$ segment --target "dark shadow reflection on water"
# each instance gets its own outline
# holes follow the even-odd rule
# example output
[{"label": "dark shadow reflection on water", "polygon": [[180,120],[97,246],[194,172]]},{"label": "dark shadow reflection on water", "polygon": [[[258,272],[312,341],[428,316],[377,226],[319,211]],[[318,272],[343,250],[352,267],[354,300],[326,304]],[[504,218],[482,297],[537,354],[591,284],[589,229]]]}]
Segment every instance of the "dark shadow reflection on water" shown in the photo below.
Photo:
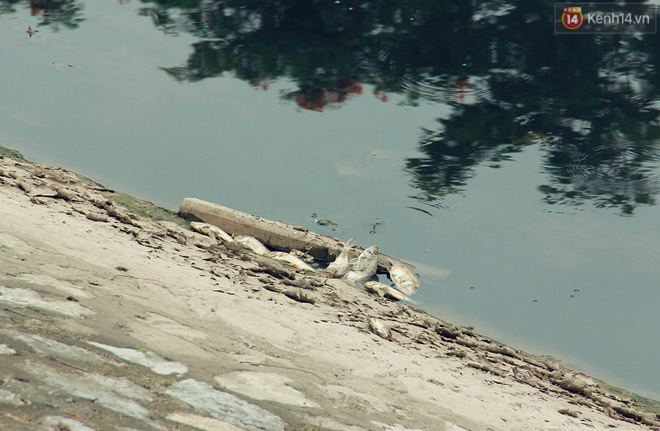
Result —
[{"label": "dark shadow reflection on water", "polygon": [[[154,26],[170,36],[185,33],[199,38],[183,65],[161,68],[179,82],[193,82],[230,74],[266,91],[270,83],[287,77],[297,86],[281,93],[281,99],[303,110],[322,112],[339,108],[355,97],[374,97],[387,102],[392,94],[403,96],[403,104],[440,103],[451,107],[451,114],[419,132],[418,155],[403,161],[413,192],[410,197],[430,211],[443,207],[444,196],[463,192],[479,166],[501,167],[523,148],[534,145],[541,147],[544,159],[539,169],[546,175],[546,182],[537,186],[541,199],[550,205],[613,207],[620,215],[632,215],[639,206],[655,205],[660,188],[658,174],[660,127],[657,96],[660,65],[658,35],[557,35],[553,34],[554,2],[544,1],[427,2],[342,0],[323,2],[304,0],[276,1],[143,1],[139,13],[150,18]],[[84,22],[82,1],[3,2],[1,13],[13,13],[20,4],[29,4],[33,14],[41,16],[40,26],[75,28]]]}]

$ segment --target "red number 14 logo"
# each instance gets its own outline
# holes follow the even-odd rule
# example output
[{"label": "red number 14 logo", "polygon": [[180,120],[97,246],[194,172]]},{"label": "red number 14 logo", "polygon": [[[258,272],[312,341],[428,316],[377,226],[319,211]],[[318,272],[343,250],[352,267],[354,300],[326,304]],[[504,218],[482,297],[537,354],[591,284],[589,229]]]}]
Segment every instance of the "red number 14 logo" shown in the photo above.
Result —
[{"label": "red number 14 logo", "polygon": [[581,7],[564,7],[564,12],[562,16],[562,21],[565,27],[572,30],[579,28],[583,21],[583,17],[581,13]]}]

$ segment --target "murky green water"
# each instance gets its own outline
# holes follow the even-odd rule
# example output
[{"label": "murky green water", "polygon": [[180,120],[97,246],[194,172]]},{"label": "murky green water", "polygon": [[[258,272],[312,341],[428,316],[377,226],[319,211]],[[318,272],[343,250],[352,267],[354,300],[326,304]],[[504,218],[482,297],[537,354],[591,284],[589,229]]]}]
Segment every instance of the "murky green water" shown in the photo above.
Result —
[{"label": "murky green water", "polygon": [[[334,232],[315,223],[311,215],[337,222],[339,238],[357,237],[358,245],[378,244],[381,251],[416,263],[423,282],[416,299],[433,314],[534,353],[554,355],[591,375],[660,399],[659,282],[660,278],[659,179],[660,133],[658,89],[660,66],[658,36],[599,35],[561,36],[552,34],[553,2],[483,2],[449,7],[443,3],[330,1],[302,2],[185,2],[183,10],[174,2],[56,2],[42,10],[23,2],[0,2],[0,145],[16,148],[30,159],[75,170],[113,187],[176,210],[183,197],[196,197],[273,219],[279,219],[324,233]],[[39,31],[29,37],[28,26]]]}]

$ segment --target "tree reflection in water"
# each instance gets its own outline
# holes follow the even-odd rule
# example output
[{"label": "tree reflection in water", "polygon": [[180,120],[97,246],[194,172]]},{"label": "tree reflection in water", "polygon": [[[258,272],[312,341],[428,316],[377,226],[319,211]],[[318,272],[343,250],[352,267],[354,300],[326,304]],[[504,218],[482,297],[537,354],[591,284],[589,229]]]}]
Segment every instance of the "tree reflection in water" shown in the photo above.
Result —
[{"label": "tree reflection in water", "polygon": [[[544,201],[552,205],[613,207],[623,215],[632,215],[637,207],[655,204],[659,190],[658,166],[660,130],[657,95],[660,45],[656,35],[557,35],[553,34],[554,2],[528,0],[443,2],[337,0],[324,2],[307,0],[269,1],[168,1],[144,1],[139,14],[150,17],[155,27],[168,34],[188,33],[198,37],[185,66],[163,68],[172,78],[185,82],[218,77],[227,72],[265,91],[269,83],[286,77],[298,85],[280,96],[303,109],[321,112],[341,106],[355,97],[376,97],[385,102],[393,93],[401,96],[410,107],[424,101],[450,105],[450,116],[438,121],[435,129],[422,129],[418,144],[422,156],[407,158],[404,169],[410,176],[414,200],[430,209],[443,207],[444,196],[463,192],[479,166],[499,167],[529,145],[540,146],[545,158],[541,167],[548,181],[537,187]],[[30,2],[34,14],[42,16],[41,26],[76,28],[83,20],[81,1]],[[14,13],[17,2],[0,2],[0,13]]]},{"label": "tree reflection in water", "polygon": [[74,29],[79,27],[84,20],[82,13],[84,7],[82,1],[70,0],[40,0],[38,1],[22,2],[0,1],[0,14],[15,11],[11,6],[14,4],[29,3],[30,15],[37,16],[41,19],[37,26],[47,26],[52,30],[56,32],[63,27],[69,29]]}]

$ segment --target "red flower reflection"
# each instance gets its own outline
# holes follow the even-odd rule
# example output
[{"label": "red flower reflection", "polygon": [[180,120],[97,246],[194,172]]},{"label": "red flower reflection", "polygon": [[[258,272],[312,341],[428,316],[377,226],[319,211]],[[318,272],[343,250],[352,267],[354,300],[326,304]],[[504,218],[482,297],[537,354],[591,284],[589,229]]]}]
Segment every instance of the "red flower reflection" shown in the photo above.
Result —
[{"label": "red flower reflection", "polygon": [[328,84],[322,85],[318,84],[308,89],[303,89],[295,92],[295,101],[301,108],[318,112],[323,112],[326,107],[337,109],[349,99],[356,95],[361,95],[363,91],[362,85],[359,81],[349,78],[342,78]]}]

